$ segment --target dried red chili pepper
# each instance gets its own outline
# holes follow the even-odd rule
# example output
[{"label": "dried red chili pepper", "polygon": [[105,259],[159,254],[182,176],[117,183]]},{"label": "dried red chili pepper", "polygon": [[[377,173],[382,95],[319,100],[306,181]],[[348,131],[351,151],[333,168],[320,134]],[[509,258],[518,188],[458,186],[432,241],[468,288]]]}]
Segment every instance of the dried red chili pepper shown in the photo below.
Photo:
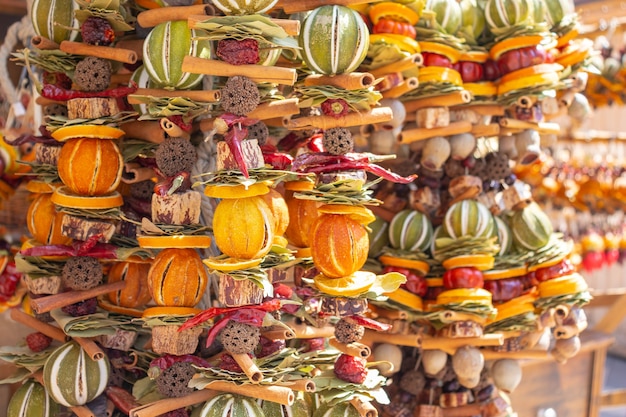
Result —
[{"label": "dried red chili pepper", "polygon": [[41,94],[44,98],[55,100],[64,101],[77,98],[92,98],[96,97],[115,98],[124,97],[129,95],[135,93],[138,87],[136,83],[132,83],[132,86],[122,86],[98,92],[88,92],[66,89],[50,84],[46,84],[42,87]]},{"label": "dried red chili pepper", "polygon": [[410,183],[418,177],[415,174],[407,177],[403,177],[375,164],[360,162],[342,162],[340,163],[332,164],[324,166],[318,166],[307,170],[307,172],[319,173],[326,172],[331,172],[347,170],[365,170],[386,180],[397,183],[406,184]]}]

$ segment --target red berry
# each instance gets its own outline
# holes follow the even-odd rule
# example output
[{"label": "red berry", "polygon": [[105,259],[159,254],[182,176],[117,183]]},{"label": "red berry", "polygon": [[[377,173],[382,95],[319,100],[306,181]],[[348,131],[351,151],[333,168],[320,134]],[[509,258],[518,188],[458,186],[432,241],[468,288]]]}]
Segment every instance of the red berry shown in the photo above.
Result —
[{"label": "red berry", "polygon": [[34,352],[40,352],[44,350],[50,346],[52,339],[40,332],[35,332],[26,336],[26,342],[30,350]]},{"label": "red berry", "polygon": [[106,19],[92,16],[87,18],[81,26],[81,33],[83,42],[93,45],[108,46],[112,44],[115,39],[115,32],[110,24]]},{"label": "red berry", "polygon": [[274,285],[273,283],[274,293],[275,297],[280,298],[290,299],[294,291],[290,287],[284,284],[279,283],[275,283]]},{"label": "red berry", "polygon": [[62,307],[63,312],[72,316],[75,317],[93,314],[97,311],[97,298],[94,297],[89,299],[66,306]]},{"label": "red berry", "polygon": [[173,410],[161,415],[160,417],[187,417],[190,415],[189,414],[185,408],[178,408],[180,409]]},{"label": "red berry", "polygon": [[257,348],[259,350],[256,356],[259,358],[265,357],[283,349],[286,346],[285,341],[280,339],[276,340],[271,340],[265,337],[261,336],[259,344]]},{"label": "red berry", "polygon": [[14,295],[18,285],[20,279],[19,275],[5,273],[0,276],[0,302],[6,302]]},{"label": "red berry", "polygon": [[313,338],[311,339],[307,339],[303,341],[303,345],[305,348],[304,352],[310,352],[314,351],[323,350],[325,345],[325,341],[324,338]]},{"label": "red berry", "polygon": [[343,99],[328,99],[324,101],[321,105],[321,109],[324,115],[330,116],[335,118],[339,118],[346,115],[348,113],[349,109],[347,102]]},{"label": "red berry", "polygon": [[232,65],[258,64],[259,60],[259,49],[258,42],[253,39],[238,40],[234,39],[223,39],[218,42],[216,54],[222,60]]},{"label": "red berry", "polygon": [[345,381],[357,384],[362,384],[365,380],[367,376],[366,361],[364,358],[341,354],[335,363],[334,372],[337,377]]},{"label": "red berry", "polygon": [[229,354],[223,354],[220,358],[219,368],[220,368],[227,371],[239,373],[241,373],[244,371],[242,369],[232,356]]}]

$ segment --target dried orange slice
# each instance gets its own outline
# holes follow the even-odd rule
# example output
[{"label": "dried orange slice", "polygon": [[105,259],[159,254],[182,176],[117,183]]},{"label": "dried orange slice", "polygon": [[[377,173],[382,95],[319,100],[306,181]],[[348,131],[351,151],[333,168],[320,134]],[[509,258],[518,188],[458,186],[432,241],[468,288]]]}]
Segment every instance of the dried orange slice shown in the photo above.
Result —
[{"label": "dried orange slice", "polygon": [[206,248],[210,246],[211,242],[211,237],[204,235],[175,235],[171,236],[136,236],[140,247],[145,248],[157,249],[172,248]]},{"label": "dried orange slice", "polygon": [[406,306],[415,310],[423,310],[423,302],[421,297],[406,290],[400,288],[395,291],[388,293],[383,294],[391,300],[401,305]]},{"label": "dried orange slice", "polygon": [[44,181],[36,180],[32,180],[27,182],[25,187],[28,192],[40,194],[47,193],[51,193],[57,188],[63,185],[62,183],[48,183]]},{"label": "dried orange slice", "polygon": [[375,283],[376,276],[373,272],[365,271],[357,271],[349,276],[338,278],[329,278],[321,274],[317,275],[314,279],[315,286],[321,291],[329,295],[335,296],[354,297],[364,293]]},{"label": "dried orange slice", "polygon": [[262,195],[269,193],[270,189],[265,183],[256,183],[246,187],[242,184],[236,185],[227,185],[223,184],[215,185],[207,185],[204,190],[205,195],[212,198],[216,198],[229,199],[250,197]]},{"label": "dried orange slice", "polygon": [[87,124],[83,125],[76,125],[63,127],[52,132],[51,136],[59,142],[64,142],[72,138],[88,138],[111,139],[118,139],[125,135],[124,131],[118,128],[102,125],[92,125]]},{"label": "dried orange slice", "polygon": [[423,277],[429,272],[430,268],[429,264],[427,262],[419,260],[407,259],[385,255],[380,255],[379,260],[383,265],[411,269],[419,272]]},{"label": "dried orange slice", "polygon": [[103,309],[114,313],[123,314],[128,316],[140,318],[143,314],[143,310],[115,305],[111,303],[107,300],[102,297],[98,297],[98,305]]},{"label": "dried orange slice", "polygon": [[151,307],[144,310],[142,316],[143,318],[163,316],[188,316],[195,315],[203,311],[197,308],[189,307],[163,307],[159,306],[157,307]]},{"label": "dried orange slice", "polygon": [[284,183],[284,186],[285,190],[296,191],[308,191],[313,189],[315,185],[314,182],[310,181],[301,180],[299,181],[288,181]]},{"label": "dried orange slice", "polygon": [[119,192],[115,191],[110,194],[102,196],[85,196],[73,194],[65,185],[54,190],[51,200],[54,204],[65,207],[85,209],[106,209],[123,206],[123,197]]},{"label": "dried orange slice", "polygon": [[340,204],[325,204],[318,208],[318,213],[345,215],[362,225],[366,225],[376,220],[376,218],[372,211],[365,207],[352,205]]},{"label": "dried orange slice", "polygon": [[219,257],[215,257],[203,259],[203,263],[210,269],[219,271],[224,272],[228,272],[232,271],[243,270],[253,268],[261,264],[262,258],[252,259],[240,259],[228,257],[221,256]]},{"label": "dried orange slice", "polygon": [[490,255],[485,255],[476,254],[472,255],[463,255],[454,257],[447,259],[442,262],[443,267],[447,270],[462,267],[474,267],[482,271],[484,271],[492,269],[494,265],[494,257]]}]

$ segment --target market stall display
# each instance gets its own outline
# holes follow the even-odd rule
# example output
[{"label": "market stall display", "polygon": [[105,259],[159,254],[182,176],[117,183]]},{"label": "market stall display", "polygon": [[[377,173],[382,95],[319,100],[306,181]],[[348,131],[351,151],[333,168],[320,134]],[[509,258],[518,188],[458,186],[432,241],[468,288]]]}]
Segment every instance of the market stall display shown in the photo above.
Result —
[{"label": "market stall display", "polygon": [[[15,264],[29,292],[23,311],[14,307],[12,318],[37,331],[25,347],[1,349],[0,356],[20,369],[7,383],[26,381],[8,405],[11,417],[35,412],[21,406],[41,397],[65,408],[78,415],[179,416],[192,415],[299,416],[510,415],[515,406],[507,397],[522,378],[518,359],[548,356],[561,363],[577,354],[587,321],[582,308],[590,299],[587,283],[568,260],[573,246],[553,226],[523,175],[542,160],[541,140],[560,131],[549,119],[563,113],[584,87],[584,62],[591,52],[575,39],[576,16],[567,2],[462,1],[371,2],[217,1],[211,3],[40,1],[34,2],[31,14],[37,37],[13,58],[29,69],[44,116],[40,131],[7,140],[14,145],[36,143],[35,159],[29,162],[28,189],[35,194],[27,214],[30,238],[16,251]],[[18,164],[10,154],[4,165]]]}]

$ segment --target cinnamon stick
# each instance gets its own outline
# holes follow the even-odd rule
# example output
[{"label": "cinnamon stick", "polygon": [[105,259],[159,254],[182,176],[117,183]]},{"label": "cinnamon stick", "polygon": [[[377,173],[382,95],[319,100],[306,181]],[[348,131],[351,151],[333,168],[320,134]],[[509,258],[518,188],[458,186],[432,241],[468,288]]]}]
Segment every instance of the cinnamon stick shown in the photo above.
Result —
[{"label": "cinnamon stick", "polygon": [[64,52],[72,54],[81,55],[92,56],[111,60],[129,64],[135,64],[138,58],[135,51],[119,48],[115,48],[104,46],[92,45],[80,42],[66,41],[62,41],[59,48]]},{"label": "cinnamon stick", "polygon": [[300,379],[298,380],[292,381],[288,381],[289,385],[287,386],[291,389],[295,391],[308,392],[315,392],[316,390],[316,386],[314,381],[309,379]]},{"label": "cinnamon stick", "polygon": [[[378,307],[374,305],[370,305],[369,308],[376,317],[380,317],[385,318],[391,320],[404,320],[408,318],[408,312],[401,310],[394,310]],[[393,215],[395,216],[395,212]]]},{"label": "cinnamon stick", "polygon": [[503,106],[492,104],[471,104],[469,105],[465,105],[452,107],[450,110],[461,110],[466,109],[471,110],[475,112],[480,115],[487,116],[503,116],[505,113],[505,107]]},{"label": "cinnamon stick", "polygon": [[339,127],[348,127],[380,123],[386,122],[392,119],[393,114],[389,107],[381,107],[372,109],[368,112],[352,112],[342,117],[338,118],[331,116],[310,116],[293,119],[285,119],[283,124],[285,128],[293,130],[301,130],[314,128],[327,129]]},{"label": "cinnamon stick", "polygon": [[442,408],[442,413],[443,417],[464,417],[478,415],[482,415],[483,410],[480,404],[468,404],[463,406],[455,407]]},{"label": "cinnamon stick", "polygon": [[221,90],[185,90],[184,92],[172,90],[160,89],[138,88],[135,93],[128,96],[129,104],[141,104],[140,101],[133,97],[134,95],[145,96],[172,98],[183,96],[188,99],[203,102],[211,103],[220,101],[221,95]]},{"label": "cinnamon stick", "polygon": [[117,42],[116,42],[115,46],[123,49],[130,50],[134,51],[137,55],[138,59],[143,59],[143,49],[144,41],[143,37],[138,39],[123,39]]},{"label": "cinnamon stick", "polygon": [[37,35],[37,36],[32,37],[31,42],[33,46],[40,50],[55,50],[59,49],[59,44],[54,41],[47,38],[46,37]]},{"label": "cinnamon stick", "polygon": [[[282,28],[288,35],[293,36],[298,36],[300,31],[300,26],[301,24],[299,20],[291,19],[277,19],[271,18],[270,20],[274,23]],[[192,29],[197,28],[199,24],[216,17],[220,17],[222,16],[206,15],[199,15],[187,15],[183,18],[187,19],[189,28]]]},{"label": "cinnamon stick", "polygon": [[472,123],[468,121],[451,122],[448,126],[428,129],[426,128],[404,129],[400,134],[400,141],[403,143],[409,143],[421,140],[423,140],[438,136],[449,136],[457,134],[472,132]]},{"label": "cinnamon stick", "polygon": [[285,85],[293,85],[297,79],[297,73],[295,69],[257,65],[232,65],[222,61],[194,57],[189,55],[184,57],[182,67],[182,71],[196,74],[200,74],[229,77],[238,75],[247,77],[258,83],[263,82],[280,84]]},{"label": "cinnamon stick", "polygon": [[206,402],[220,394],[220,392],[212,390],[208,390],[198,390],[186,396],[177,398],[168,398],[140,406],[130,410],[129,417],[156,417],[173,410]]},{"label": "cinnamon stick", "polygon": [[190,139],[190,133],[185,131],[176,124],[170,121],[168,118],[165,117],[160,119],[159,123],[163,131],[164,131],[171,137],[181,137],[186,139]]},{"label": "cinnamon stick", "polygon": [[71,291],[52,295],[35,299],[31,299],[31,307],[39,314],[76,303],[91,298],[106,294],[110,292],[118,291],[124,288],[126,284],[125,281],[119,281],[117,282],[104,284],[94,288],[82,291]]},{"label": "cinnamon stick", "polygon": [[460,90],[447,94],[438,96],[421,98],[409,101],[403,103],[407,113],[417,111],[418,109],[430,107],[453,106],[470,103],[471,99],[471,93],[466,90]]},{"label": "cinnamon stick", "polygon": [[284,329],[276,329],[272,330],[262,331],[261,334],[268,339],[273,340],[289,340],[295,338],[295,334],[293,331]]},{"label": "cinnamon stick", "polygon": [[473,125],[471,132],[474,136],[479,137],[490,137],[497,136],[500,132],[500,125],[493,123],[492,124],[482,125]]},{"label": "cinnamon stick", "polygon": [[[283,119],[281,118],[292,115],[300,113],[300,110],[297,104],[299,100],[296,98],[287,99],[262,103],[254,110],[248,114],[249,118],[266,121],[271,119],[280,118],[280,127],[282,127]],[[214,119],[206,118],[208,119],[202,119],[199,123],[199,129],[203,131],[209,131],[213,129]]]},{"label": "cinnamon stick", "polygon": [[132,184],[144,181],[149,179],[155,177],[155,171],[150,167],[145,167],[138,163],[134,162],[129,162],[124,164],[124,169],[121,180],[122,181],[127,184]]},{"label": "cinnamon stick", "polygon": [[[278,8],[283,9],[285,13],[289,14],[312,10],[318,7],[328,4],[327,0],[279,0],[273,8]],[[333,4],[346,6],[371,3],[378,0],[334,0]]]},{"label": "cinnamon stick", "polygon": [[493,360],[509,358],[514,359],[549,359],[551,356],[550,352],[545,350],[531,349],[526,349],[518,351],[513,351],[503,352],[486,349],[484,349],[480,351],[482,352],[485,360]]},{"label": "cinnamon stick", "polygon": [[43,334],[53,339],[63,343],[69,341],[70,337],[68,336],[59,328],[43,322],[32,316],[27,314],[16,308],[11,308],[10,317],[15,321]]},{"label": "cinnamon stick", "polygon": [[378,332],[366,330],[362,339],[361,342],[368,345],[371,345],[375,343],[388,343],[401,346],[418,347],[422,346],[422,336],[419,334],[397,334]]},{"label": "cinnamon stick", "polygon": [[409,77],[399,84],[389,89],[382,92],[383,98],[397,98],[413,90],[419,86],[419,83],[417,77]]},{"label": "cinnamon stick", "polygon": [[105,356],[103,351],[92,339],[88,338],[78,337],[74,337],[73,340],[75,340],[90,357],[93,361],[102,360]]},{"label": "cinnamon stick", "polygon": [[333,337],[335,328],[333,326],[317,327],[309,326],[305,324],[300,324],[293,322],[287,322],[287,325],[293,329],[294,333],[298,339],[326,338]]},{"label": "cinnamon stick", "polygon": [[332,337],[328,341],[330,346],[334,348],[347,355],[364,358],[364,359],[369,357],[371,353],[371,349],[366,345],[361,343],[355,342],[346,344],[339,342],[336,338]]},{"label": "cinnamon stick", "polygon": [[420,53],[416,53],[399,61],[385,65],[369,71],[374,77],[379,78],[389,73],[402,72],[407,70],[414,69],[423,64],[423,57]]},{"label": "cinnamon stick", "polygon": [[510,129],[517,129],[521,130],[532,129],[536,130],[540,133],[547,134],[560,134],[560,127],[558,123],[546,122],[542,122],[536,123],[524,121],[516,119],[508,118],[501,118],[499,122],[501,126]]},{"label": "cinnamon stick", "polygon": [[110,83],[112,87],[114,87],[121,84],[124,85],[130,84],[129,83],[132,77],[132,73],[116,73],[111,75],[111,79]]},{"label": "cinnamon stick", "polygon": [[251,382],[257,384],[261,382],[263,378],[263,375],[260,370],[257,366],[255,362],[246,354],[240,354],[230,353],[237,363],[248,377]]},{"label": "cinnamon stick", "polygon": [[57,104],[66,105],[66,101],[55,100],[49,99],[42,96],[38,95],[35,100],[36,104],[43,107],[52,104]]},{"label": "cinnamon stick", "polygon": [[533,107],[537,100],[537,98],[536,97],[526,96],[522,96],[517,99],[516,104],[518,106],[522,108],[528,109],[532,107]]},{"label": "cinnamon stick", "polygon": [[305,86],[313,86],[328,85],[349,90],[353,90],[366,88],[374,84],[375,78],[372,74],[364,72],[355,72],[353,73],[341,74],[333,76],[317,74],[310,75],[305,78],[304,83]]},{"label": "cinnamon stick", "polygon": [[[150,28],[156,26],[161,23],[169,21],[182,20],[186,20],[191,15],[201,15],[205,18],[209,15],[214,13],[215,11],[212,6],[203,4],[193,4],[195,5],[183,6],[170,6],[166,8],[158,8],[142,11],[137,16],[137,23],[144,28]],[[189,24],[190,29],[192,28]]]},{"label": "cinnamon stick", "polygon": [[356,397],[349,401],[358,412],[361,417],[378,417],[378,412],[376,408],[369,402],[363,401],[360,397]]},{"label": "cinnamon stick", "polygon": [[127,138],[141,139],[152,143],[159,144],[165,140],[166,136],[165,132],[161,128],[159,121],[134,121],[121,124],[119,127],[125,132]]},{"label": "cinnamon stick", "polygon": [[206,389],[208,389],[242,395],[267,401],[274,402],[284,405],[292,405],[295,400],[295,395],[290,387],[283,386],[261,385],[241,385],[228,381],[213,381],[207,385]]},{"label": "cinnamon stick", "polygon": [[502,346],[505,337],[501,334],[497,334],[486,334],[481,337],[459,338],[452,338],[434,337],[424,336],[422,342],[422,349],[429,350],[440,349],[442,350],[451,349],[455,350],[460,347],[467,345],[476,346]]}]

